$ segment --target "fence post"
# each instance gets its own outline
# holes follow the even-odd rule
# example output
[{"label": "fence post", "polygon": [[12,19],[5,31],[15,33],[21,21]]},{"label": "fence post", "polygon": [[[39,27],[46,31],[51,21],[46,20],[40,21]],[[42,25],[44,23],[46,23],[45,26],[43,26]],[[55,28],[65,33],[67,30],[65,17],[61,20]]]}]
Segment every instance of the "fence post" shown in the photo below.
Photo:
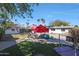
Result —
[{"label": "fence post", "polygon": [[77,44],[77,43],[75,39],[74,40],[74,44],[75,52],[75,56],[77,56],[77,50],[76,52],[77,48],[76,50]]},{"label": "fence post", "polygon": [[60,33],[59,36],[59,47],[61,47],[60,37]]}]

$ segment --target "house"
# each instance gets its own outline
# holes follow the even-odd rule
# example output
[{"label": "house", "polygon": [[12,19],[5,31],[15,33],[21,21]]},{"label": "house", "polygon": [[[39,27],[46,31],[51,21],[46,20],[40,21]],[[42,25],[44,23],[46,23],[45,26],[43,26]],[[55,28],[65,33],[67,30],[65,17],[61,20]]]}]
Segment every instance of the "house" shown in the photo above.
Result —
[{"label": "house", "polygon": [[15,26],[10,27],[5,30],[5,34],[15,34],[20,33],[20,28],[18,26],[14,25]]},{"label": "house", "polygon": [[49,27],[49,33],[55,33],[60,34],[64,34],[69,32],[69,28],[70,29],[74,28],[74,26],[56,26],[54,27]]},{"label": "house", "polygon": [[66,38],[69,34],[69,30],[75,27],[73,26],[57,26],[53,27],[49,27],[49,35],[52,36],[57,39],[63,40],[67,40],[67,38]]}]

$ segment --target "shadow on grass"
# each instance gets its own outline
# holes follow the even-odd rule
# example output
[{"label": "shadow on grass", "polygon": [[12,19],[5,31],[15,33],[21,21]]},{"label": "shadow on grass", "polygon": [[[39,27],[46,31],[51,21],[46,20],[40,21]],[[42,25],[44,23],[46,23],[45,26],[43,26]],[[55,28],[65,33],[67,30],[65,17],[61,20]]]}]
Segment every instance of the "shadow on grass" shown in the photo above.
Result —
[{"label": "shadow on grass", "polygon": [[0,52],[5,53],[9,53],[5,56],[39,56],[37,55],[42,56],[59,56],[59,54],[55,53],[57,52],[52,49],[56,46],[59,46],[57,45],[51,44],[41,43],[29,42],[23,41],[25,42],[22,42],[16,45],[6,49]]},{"label": "shadow on grass", "polygon": [[9,48],[5,49],[2,51],[0,51],[0,56],[23,56],[23,54],[17,45],[15,46],[13,46]]},{"label": "shadow on grass", "polygon": [[[0,52],[0,56],[16,56],[19,55],[17,56],[21,55],[19,56],[23,55],[20,49],[18,48],[20,47],[15,44],[17,43],[16,40],[17,39],[19,38],[14,38],[10,35],[4,35],[1,41],[2,44],[3,42],[3,46],[4,46],[7,48],[1,51]],[[6,47],[7,45],[9,48]],[[1,47],[0,46],[0,48],[1,48]]]}]

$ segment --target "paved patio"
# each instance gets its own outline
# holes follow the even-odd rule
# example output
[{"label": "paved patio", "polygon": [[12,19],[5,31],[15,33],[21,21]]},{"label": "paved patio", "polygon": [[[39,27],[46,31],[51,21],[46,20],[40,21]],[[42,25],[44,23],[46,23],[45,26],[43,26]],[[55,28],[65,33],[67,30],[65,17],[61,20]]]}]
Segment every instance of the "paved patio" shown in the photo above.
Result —
[{"label": "paved patio", "polygon": [[[2,51],[2,50],[12,46],[23,41],[27,41],[36,42],[41,42],[40,39],[33,39],[31,38],[26,38],[24,39],[12,40],[4,41],[0,42],[0,51]],[[46,39],[41,39],[42,40],[44,41],[42,42],[46,42],[50,44],[50,43],[59,44],[59,40],[54,39],[50,39],[46,41]],[[73,45],[69,43],[61,40],[60,42],[63,44],[71,45]]]},{"label": "paved patio", "polygon": [[0,43],[0,51],[4,50],[5,49],[14,45],[23,41],[25,41],[25,39],[20,40],[22,39],[17,39],[19,40],[14,40],[2,41]]},{"label": "paved patio", "polygon": [[[60,47],[55,47],[54,50],[59,54],[62,56],[75,56],[75,49],[72,48],[68,46],[62,46]],[[79,50],[76,50],[76,56],[79,56]]]}]

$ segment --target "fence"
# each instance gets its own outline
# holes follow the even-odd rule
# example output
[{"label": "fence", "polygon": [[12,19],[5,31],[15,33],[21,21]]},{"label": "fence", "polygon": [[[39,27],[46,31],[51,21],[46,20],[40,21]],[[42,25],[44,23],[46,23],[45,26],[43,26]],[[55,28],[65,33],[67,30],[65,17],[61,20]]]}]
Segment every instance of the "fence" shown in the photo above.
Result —
[{"label": "fence", "polygon": [[67,35],[63,34],[54,33],[50,33],[49,35],[57,39],[64,40],[66,40]]}]

